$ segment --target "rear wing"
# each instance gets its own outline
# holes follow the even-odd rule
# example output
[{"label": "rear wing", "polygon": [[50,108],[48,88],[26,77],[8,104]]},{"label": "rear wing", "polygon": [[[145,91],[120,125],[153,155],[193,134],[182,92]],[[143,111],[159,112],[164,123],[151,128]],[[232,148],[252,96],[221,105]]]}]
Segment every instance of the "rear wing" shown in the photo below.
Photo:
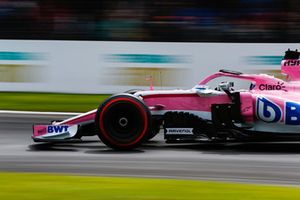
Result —
[{"label": "rear wing", "polygon": [[291,51],[289,48],[288,51],[285,52],[285,55],[281,63],[281,73],[286,75],[287,76],[287,80],[292,81],[300,81],[300,62],[299,57],[300,53],[296,50],[295,51]]}]

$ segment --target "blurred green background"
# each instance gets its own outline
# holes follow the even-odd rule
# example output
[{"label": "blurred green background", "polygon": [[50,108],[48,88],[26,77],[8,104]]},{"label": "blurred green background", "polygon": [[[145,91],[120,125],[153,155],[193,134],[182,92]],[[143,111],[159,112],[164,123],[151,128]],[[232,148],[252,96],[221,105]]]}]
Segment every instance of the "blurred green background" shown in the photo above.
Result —
[{"label": "blurred green background", "polygon": [[263,200],[295,200],[300,199],[300,190],[298,187],[286,186],[285,187],[250,184],[243,184],[208,181],[185,180],[163,179],[127,178],[87,176],[62,175],[29,173],[0,173],[0,199],[5,200],[15,200],[20,199],[24,200],[31,199],[29,200],[41,199],[45,200],[52,199],[74,200],[81,199],[88,200],[92,199],[103,200],[128,200],[138,200],[142,199],[149,200],[179,200],[183,199],[188,200],[200,199],[205,200],[252,200],[256,199]]},{"label": "blurred green background", "polygon": [[110,96],[109,94],[74,94],[52,93],[38,93],[6,92],[0,92],[0,110],[9,110],[32,111],[48,111],[71,112],[85,112],[91,110],[96,109],[103,100]]}]

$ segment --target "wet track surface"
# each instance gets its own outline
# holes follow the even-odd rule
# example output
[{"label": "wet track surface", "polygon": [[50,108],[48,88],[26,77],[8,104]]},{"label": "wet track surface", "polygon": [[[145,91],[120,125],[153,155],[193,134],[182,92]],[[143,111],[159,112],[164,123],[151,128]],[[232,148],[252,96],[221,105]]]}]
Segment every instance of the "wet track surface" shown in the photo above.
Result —
[{"label": "wet track surface", "polygon": [[44,116],[12,115],[0,114],[0,171],[43,172],[90,174],[114,176],[162,177],[166,178],[197,179],[248,182],[268,183],[275,184],[287,184],[300,185],[300,143],[276,143],[236,144],[164,144],[161,134],[137,150],[127,152],[113,151],[101,143],[97,137],[85,138],[84,142],[63,143],[55,144],[33,143],[30,137],[32,123],[47,123],[53,119],[59,119],[62,117]]}]

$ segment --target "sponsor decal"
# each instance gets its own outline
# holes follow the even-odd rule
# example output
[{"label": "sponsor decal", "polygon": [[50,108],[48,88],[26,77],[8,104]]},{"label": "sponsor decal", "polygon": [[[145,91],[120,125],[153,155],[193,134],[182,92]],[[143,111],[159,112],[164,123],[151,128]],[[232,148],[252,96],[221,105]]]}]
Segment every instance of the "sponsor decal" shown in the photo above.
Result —
[{"label": "sponsor decal", "polygon": [[286,66],[299,66],[300,64],[300,60],[287,60],[285,61],[284,61],[283,65]]},{"label": "sponsor decal", "polygon": [[259,90],[284,90],[285,88],[284,82],[277,82],[277,84],[260,84],[259,86]]},{"label": "sponsor decal", "polygon": [[244,62],[251,65],[278,65],[278,63],[280,63],[282,59],[282,56],[272,55],[263,55],[261,56],[249,56],[243,57]]},{"label": "sponsor decal", "polygon": [[[280,106],[268,99],[263,97],[258,97],[256,102],[257,118],[265,122],[271,123],[275,123],[278,122],[282,119],[283,115]],[[286,101],[284,106],[285,114],[284,119],[284,123],[288,125],[300,125],[300,104],[295,102],[287,101]]]},{"label": "sponsor decal", "polygon": [[241,112],[243,113],[247,112],[252,109],[252,106],[248,106],[244,108],[243,108]]},{"label": "sponsor decal", "polygon": [[285,123],[289,125],[299,125],[300,123],[300,105],[299,103],[291,102],[286,102],[285,105],[285,113],[286,111],[285,118]]},{"label": "sponsor decal", "polygon": [[171,55],[153,54],[108,54],[110,55],[106,55],[106,61],[113,62],[133,63],[148,63],[161,64],[180,63],[188,63],[190,59],[189,56],[181,55]]},{"label": "sponsor decal", "polygon": [[37,125],[36,127],[40,129],[36,132],[38,133],[34,135],[35,138],[44,139],[61,139],[70,138],[75,136],[78,130],[78,125]]},{"label": "sponsor decal", "polygon": [[16,52],[4,51],[0,51],[0,60],[11,60],[16,61],[39,60],[44,60],[46,59],[46,55],[45,53],[29,52]]},{"label": "sponsor decal", "polygon": [[47,133],[47,129],[45,128],[41,128],[43,129],[38,130],[38,134],[40,135],[45,134]]},{"label": "sponsor decal", "polygon": [[[149,77],[152,77],[153,86],[161,86],[162,80],[164,86],[169,87],[179,86],[181,78],[188,77],[188,70],[184,68],[174,67],[176,66],[164,67],[129,67],[124,65],[120,67],[119,66],[107,68],[107,75],[103,79],[99,80],[99,84],[118,86],[122,85],[123,86],[129,86],[133,85],[138,86],[145,86],[149,87]],[[1,72],[0,75],[1,77]]]},{"label": "sponsor decal", "polygon": [[166,134],[175,135],[193,135],[193,128],[166,128],[167,131]]},{"label": "sponsor decal", "polygon": [[257,117],[261,120],[265,122],[272,123],[280,121],[282,117],[282,112],[280,107],[271,101],[266,98],[262,97],[258,97],[257,100],[256,104],[257,108]]},{"label": "sponsor decal", "polygon": [[[42,68],[35,64],[0,64],[0,82],[13,83],[28,83],[39,82],[43,81],[43,77],[39,75],[42,74]],[[1,53],[0,55],[0,62],[1,60]]]},{"label": "sponsor decal", "polygon": [[69,126],[65,125],[61,126],[53,125],[51,125],[47,127],[47,132],[50,133],[61,133],[68,132],[68,130]]},{"label": "sponsor decal", "polygon": [[250,90],[252,90],[257,86],[255,84],[251,83],[250,88]]}]

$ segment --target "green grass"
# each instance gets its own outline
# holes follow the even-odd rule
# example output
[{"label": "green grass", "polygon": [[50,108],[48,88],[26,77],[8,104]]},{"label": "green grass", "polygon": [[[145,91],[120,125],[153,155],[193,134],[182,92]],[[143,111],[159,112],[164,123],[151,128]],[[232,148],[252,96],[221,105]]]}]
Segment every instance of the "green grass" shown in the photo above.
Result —
[{"label": "green grass", "polygon": [[105,99],[111,95],[103,94],[96,94],[98,95],[90,94],[71,94],[49,93],[24,93],[4,92],[0,92],[0,110],[15,110],[38,111],[50,111],[73,112],[85,112],[97,108],[101,102]]},{"label": "green grass", "polygon": [[197,199],[206,200],[215,200],[217,199],[224,200],[295,200],[300,199],[300,188],[292,187],[286,187],[246,184],[230,183],[203,181],[181,180],[159,179],[133,178],[121,178],[63,175],[12,173],[0,173],[0,199],[5,200],[36,200],[60,199],[67,200],[76,200],[80,199],[87,200],[93,199],[98,200],[136,200],[140,199],[151,200],[182,200],[180,199],[191,200]]}]

